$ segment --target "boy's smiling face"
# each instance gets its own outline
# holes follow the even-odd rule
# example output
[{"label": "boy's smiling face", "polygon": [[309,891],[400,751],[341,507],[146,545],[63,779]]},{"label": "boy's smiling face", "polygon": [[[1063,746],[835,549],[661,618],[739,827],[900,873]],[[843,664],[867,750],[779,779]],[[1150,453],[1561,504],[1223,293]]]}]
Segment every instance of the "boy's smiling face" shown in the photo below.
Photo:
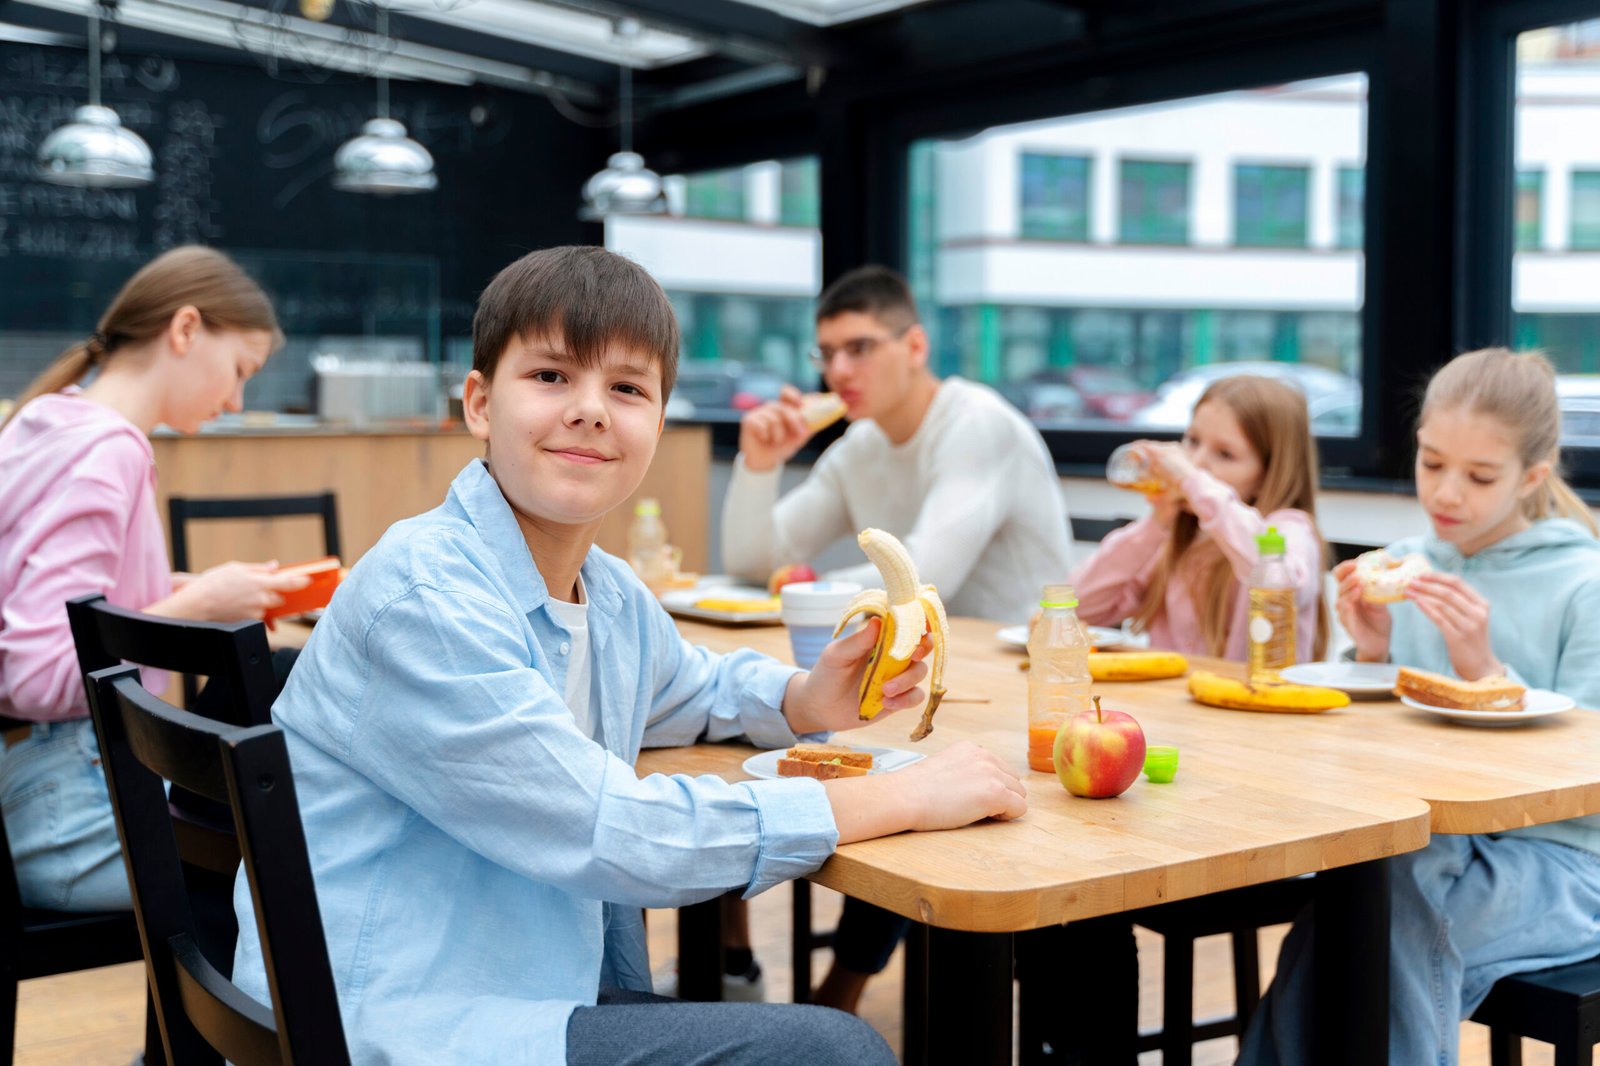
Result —
[{"label": "boy's smiling face", "polygon": [[620,344],[608,344],[595,366],[584,366],[568,353],[562,338],[513,337],[487,382],[476,369],[469,374],[465,388],[464,413],[470,432],[488,445],[490,467],[503,494],[522,518],[567,526],[593,524],[636,490],[651,463],[663,424],[664,404],[661,369],[656,359]]}]

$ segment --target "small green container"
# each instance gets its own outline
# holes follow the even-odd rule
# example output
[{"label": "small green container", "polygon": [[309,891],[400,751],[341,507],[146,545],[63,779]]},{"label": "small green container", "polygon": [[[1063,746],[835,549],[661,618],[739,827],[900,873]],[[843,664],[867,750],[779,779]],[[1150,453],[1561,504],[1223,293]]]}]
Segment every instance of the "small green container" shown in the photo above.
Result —
[{"label": "small green container", "polygon": [[1179,752],[1176,746],[1148,746],[1146,752],[1143,771],[1151,783],[1171,783],[1177,773]]}]

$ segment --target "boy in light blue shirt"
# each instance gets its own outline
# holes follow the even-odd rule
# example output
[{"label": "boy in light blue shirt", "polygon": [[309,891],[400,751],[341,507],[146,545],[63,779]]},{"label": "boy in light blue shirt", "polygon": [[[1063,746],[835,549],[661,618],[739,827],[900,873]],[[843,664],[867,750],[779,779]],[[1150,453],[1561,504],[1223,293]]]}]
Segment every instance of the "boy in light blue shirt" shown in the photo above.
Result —
[{"label": "boy in light blue shirt", "polygon": [[[910,829],[937,829],[1024,813],[1024,786],[990,752],[959,743],[900,773],[823,782],[805,779],[728,784],[714,777],[636,776],[639,748],[742,738],[768,749],[857,724],[856,685],[877,634],[872,627],[831,644],[809,674],[747,650],[723,657],[689,645],[627,566],[592,545],[603,516],[635,491],[653,456],[676,367],[678,328],[661,288],[637,265],[596,247],[533,252],[501,272],[484,293],[474,323],[474,367],[465,384],[465,419],[487,452],[460,472],[440,508],[396,525],[354,568],[314,633],[273,713],[287,737],[347,1037],[355,1063],[890,1062],[883,1041],[849,1016],[819,1008],[754,1004],[684,1004],[651,996],[640,908],[686,905],[740,887],[748,896],[816,869],[839,843]],[[247,886],[235,888],[241,928],[235,971],[246,990],[268,999]],[[888,689],[895,710],[920,704],[921,663]]]}]

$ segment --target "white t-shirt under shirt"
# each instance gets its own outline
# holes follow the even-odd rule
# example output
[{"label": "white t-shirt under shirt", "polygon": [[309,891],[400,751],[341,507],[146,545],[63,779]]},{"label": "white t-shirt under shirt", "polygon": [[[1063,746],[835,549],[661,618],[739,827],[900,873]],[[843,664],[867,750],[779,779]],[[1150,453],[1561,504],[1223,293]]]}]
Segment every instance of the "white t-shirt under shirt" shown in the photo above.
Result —
[{"label": "white t-shirt under shirt", "polygon": [[600,720],[592,711],[591,688],[592,673],[587,621],[588,603],[581,576],[577,583],[578,603],[569,603],[551,597],[547,603],[557,623],[569,633],[569,639],[560,647],[567,657],[565,702],[572,713],[579,731],[592,739],[599,740]]},{"label": "white t-shirt under shirt", "polygon": [[[730,573],[763,585],[775,566],[812,559],[836,540],[869,527],[884,528],[904,541],[923,582],[936,585],[950,613],[1011,622],[1027,621],[1047,582],[1064,581],[1070,569],[1070,533],[1059,481],[1043,438],[1027,419],[989,387],[957,378],[942,381],[920,427],[906,443],[894,445],[874,421],[857,421],[824,452],[803,484],[779,499],[781,468],[755,474],[736,461],[722,516],[722,563]],[[882,579],[870,562],[829,573],[827,577],[879,587]]]}]

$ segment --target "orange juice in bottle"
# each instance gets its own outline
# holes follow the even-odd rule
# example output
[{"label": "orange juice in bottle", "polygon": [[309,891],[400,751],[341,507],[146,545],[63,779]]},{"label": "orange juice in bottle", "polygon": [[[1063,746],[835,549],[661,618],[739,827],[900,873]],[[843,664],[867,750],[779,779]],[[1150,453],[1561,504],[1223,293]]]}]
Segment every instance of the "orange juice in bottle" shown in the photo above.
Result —
[{"label": "orange juice in bottle", "polygon": [[1091,680],[1088,665],[1089,639],[1076,614],[1077,598],[1071,585],[1046,585],[1040,604],[1041,612],[1032,629],[1028,643],[1029,663],[1028,690],[1028,762],[1031,770],[1054,773],[1053,753],[1056,734],[1068,718],[1088,709]]}]

